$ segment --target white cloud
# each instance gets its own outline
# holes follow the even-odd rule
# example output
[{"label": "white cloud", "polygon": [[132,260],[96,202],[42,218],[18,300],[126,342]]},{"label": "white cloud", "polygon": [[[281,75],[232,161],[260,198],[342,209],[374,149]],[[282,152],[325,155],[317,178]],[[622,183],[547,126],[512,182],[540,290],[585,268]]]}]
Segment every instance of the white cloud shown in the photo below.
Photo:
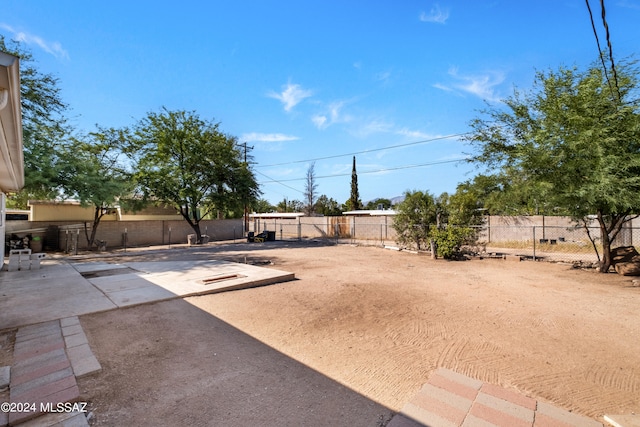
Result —
[{"label": "white cloud", "polygon": [[387,133],[393,131],[394,124],[389,122],[382,119],[373,119],[369,121],[364,123],[352,132],[355,135],[362,138],[367,137],[373,134],[382,133]]},{"label": "white cloud", "polygon": [[326,128],[328,126],[327,122],[328,118],[324,115],[315,115],[312,117],[312,121],[317,128],[322,129]]},{"label": "white cloud", "polygon": [[436,83],[432,85],[434,87],[441,90],[450,92],[454,90],[452,88],[447,86],[440,83]]},{"label": "white cloud", "polygon": [[243,134],[240,138],[240,140],[248,142],[282,142],[298,140],[299,138],[295,136],[287,135],[279,133],[257,133],[252,133]]},{"label": "white cloud", "polygon": [[267,96],[280,100],[284,105],[284,109],[288,112],[303,100],[309,97],[314,93],[310,90],[303,89],[300,85],[296,84],[289,83],[283,86],[283,91],[280,93],[272,92],[274,91],[268,93]]},{"label": "white cloud", "polygon": [[41,48],[41,49],[59,59],[69,59],[68,53],[59,42],[50,42],[45,40],[38,36],[21,31],[19,31],[8,25],[0,22],[0,29],[7,31],[12,33],[11,39],[29,45],[35,45]]},{"label": "white cloud", "polygon": [[385,71],[387,72],[381,72],[376,74],[374,78],[375,78],[376,81],[386,82],[390,79],[391,75],[391,72],[389,71]]},{"label": "white cloud", "polygon": [[504,73],[500,71],[493,71],[482,74],[468,75],[463,75],[459,74],[457,68],[451,68],[448,73],[455,81],[448,85],[437,83],[432,87],[447,91],[457,91],[471,94],[488,101],[495,102],[501,101],[501,97],[496,91],[496,87],[503,83],[505,79]]},{"label": "white cloud", "polygon": [[621,7],[626,8],[638,10],[640,10],[640,4],[628,0],[618,1],[617,5]]},{"label": "white cloud", "polygon": [[338,123],[346,123],[352,121],[352,116],[342,113],[342,110],[347,101],[337,101],[328,105],[325,112],[318,114],[314,115],[311,119],[315,126],[319,129],[324,129],[331,125]]},{"label": "white cloud", "polygon": [[420,131],[410,130],[407,128],[403,128],[394,132],[399,135],[405,136],[412,139],[419,140],[427,140],[441,137],[441,135],[428,134]]},{"label": "white cloud", "polygon": [[435,4],[431,9],[429,13],[421,12],[419,19],[423,22],[427,22],[445,24],[449,17],[449,9],[441,9],[439,5]]}]

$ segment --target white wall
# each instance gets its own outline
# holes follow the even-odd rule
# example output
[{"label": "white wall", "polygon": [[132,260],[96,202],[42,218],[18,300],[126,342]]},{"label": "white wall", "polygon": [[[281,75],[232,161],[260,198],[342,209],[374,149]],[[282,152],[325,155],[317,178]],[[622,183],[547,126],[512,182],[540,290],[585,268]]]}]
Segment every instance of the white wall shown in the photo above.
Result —
[{"label": "white wall", "polygon": [[5,251],[6,231],[6,210],[5,206],[6,202],[4,193],[0,192],[0,238],[2,238],[2,241],[0,245],[0,269],[2,268],[4,261]]}]

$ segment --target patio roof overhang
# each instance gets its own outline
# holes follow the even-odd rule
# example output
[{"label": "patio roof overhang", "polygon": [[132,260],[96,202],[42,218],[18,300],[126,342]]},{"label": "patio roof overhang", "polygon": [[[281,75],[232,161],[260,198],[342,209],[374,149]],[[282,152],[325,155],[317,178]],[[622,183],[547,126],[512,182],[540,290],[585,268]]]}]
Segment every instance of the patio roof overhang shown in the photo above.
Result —
[{"label": "patio roof overhang", "polygon": [[5,192],[19,191],[24,185],[24,168],[22,122],[20,93],[19,58],[0,51],[0,191]]}]

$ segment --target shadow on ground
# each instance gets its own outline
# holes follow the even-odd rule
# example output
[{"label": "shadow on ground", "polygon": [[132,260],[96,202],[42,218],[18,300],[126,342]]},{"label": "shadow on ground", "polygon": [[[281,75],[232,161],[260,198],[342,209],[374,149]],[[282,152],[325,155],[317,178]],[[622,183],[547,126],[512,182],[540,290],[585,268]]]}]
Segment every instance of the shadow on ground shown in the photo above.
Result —
[{"label": "shadow on ground", "polygon": [[[89,252],[65,258],[70,262],[79,261],[83,262],[96,261],[120,263],[136,261],[176,261],[187,260],[191,261],[208,260],[219,260],[256,265],[262,265],[277,264],[278,258],[266,256],[263,252],[272,249],[294,249],[299,250],[307,248],[314,248],[326,246],[334,246],[336,242],[322,240],[288,241],[279,241],[259,243],[248,243],[243,241],[233,242],[221,242],[199,246],[188,246],[184,245],[168,247],[134,248],[127,251],[121,250],[99,253],[93,253]],[[254,252],[260,252],[257,256]]]},{"label": "shadow on ground", "polygon": [[169,301],[83,316],[81,322],[91,346],[103,369],[99,374],[78,380],[82,398],[88,400],[96,417],[95,426],[135,425],[144,426],[167,425],[207,426],[212,425],[237,426],[385,426],[394,414],[389,409],[361,395],[263,343],[189,303],[188,299]]}]

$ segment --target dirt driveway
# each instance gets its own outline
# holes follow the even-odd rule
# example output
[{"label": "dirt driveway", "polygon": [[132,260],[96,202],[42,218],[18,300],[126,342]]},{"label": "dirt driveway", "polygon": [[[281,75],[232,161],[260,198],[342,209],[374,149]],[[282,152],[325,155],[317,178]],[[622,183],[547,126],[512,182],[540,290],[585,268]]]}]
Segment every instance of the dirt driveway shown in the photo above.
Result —
[{"label": "dirt driveway", "polygon": [[434,368],[445,367],[487,382],[513,388],[562,407],[602,420],[603,413],[640,413],[640,287],[633,286],[630,278],[573,269],[569,265],[484,259],[462,262],[436,261],[414,254],[367,247],[275,243],[259,245],[236,244],[135,256],[135,260],[190,259],[222,259],[263,264],[271,261],[274,268],[294,272],[298,280],[271,286],[148,305],[81,317],[81,322],[104,371],[80,381],[81,391],[95,409],[97,425],[164,425],[171,424],[208,425],[383,425],[427,380]]}]

